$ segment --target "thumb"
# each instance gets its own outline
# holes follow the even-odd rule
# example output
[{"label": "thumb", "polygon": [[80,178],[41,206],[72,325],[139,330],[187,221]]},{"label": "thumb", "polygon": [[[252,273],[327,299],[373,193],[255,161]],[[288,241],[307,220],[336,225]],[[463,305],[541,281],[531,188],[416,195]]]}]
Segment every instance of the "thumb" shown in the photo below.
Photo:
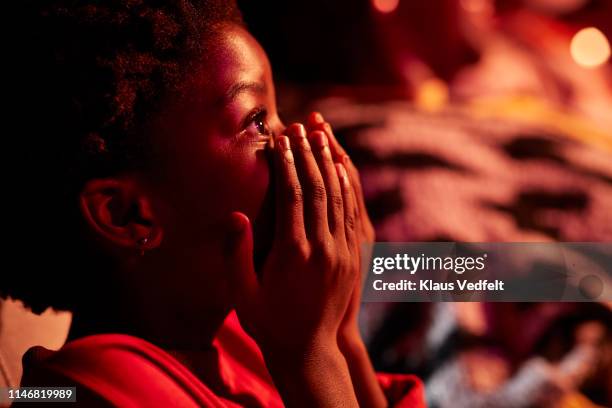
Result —
[{"label": "thumb", "polygon": [[238,293],[238,300],[253,299],[259,287],[258,279],[255,270],[253,262],[253,235],[250,220],[246,215],[240,212],[233,212],[230,217],[230,225],[232,232],[231,241],[228,256],[231,278]]}]

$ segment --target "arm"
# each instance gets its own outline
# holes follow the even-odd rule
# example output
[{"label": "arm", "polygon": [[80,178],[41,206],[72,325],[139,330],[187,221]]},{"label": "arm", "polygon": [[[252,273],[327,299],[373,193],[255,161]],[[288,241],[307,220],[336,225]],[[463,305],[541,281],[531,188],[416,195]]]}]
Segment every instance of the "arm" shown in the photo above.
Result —
[{"label": "arm", "polygon": [[357,405],[351,383],[351,379],[345,359],[335,343],[319,342],[312,349],[298,352],[281,352],[274,350],[269,353],[264,352],[264,357],[270,372],[286,406],[291,407],[349,407]]},{"label": "arm", "polygon": [[341,337],[339,335],[338,342],[343,355],[349,367],[349,371],[357,398],[361,407],[387,407],[388,403],[380,385],[377,380],[376,373],[370,359],[366,348],[359,334]]}]

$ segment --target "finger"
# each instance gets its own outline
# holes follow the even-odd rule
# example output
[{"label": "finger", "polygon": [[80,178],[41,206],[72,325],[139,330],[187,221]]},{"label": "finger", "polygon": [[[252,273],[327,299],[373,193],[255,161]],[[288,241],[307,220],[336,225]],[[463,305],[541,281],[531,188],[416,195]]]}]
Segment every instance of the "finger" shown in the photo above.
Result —
[{"label": "finger", "polygon": [[329,224],[329,229],[333,236],[344,235],[344,203],[339,178],[332,159],[327,137],[323,131],[318,130],[311,133],[309,137],[311,141],[313,152],[319,166],[327,191],[327,205]]},{"label": "finger", "polygon": [[369,217],[365,201],[364,193],[360,179],[360,175],[356,167],[347,155],[344,159],[345,167],[348,169],[349,177],[353,186],[353,190],[355,191],[357,208],[358,208],[358,215],[361,224],[363,239],[368,242],[373,241],[375,237],[375,231],[372,223]]},{"label": "finger", "polygon": [[347,154],[342,157],[342,161],[348,173],[355,194],[357,209],[359,216],[363,214],[367,214],[367,210],[365,204],[361,182],[359,173]]},{"label": "finger", "polygon": [[241,306],[244,306],[255,298],[259,289],[259,283],[253,263],[253,240],[251,224],[248,217],[244,214],[239,212],[233,212],[230,219],[232,234],[228,259],[230,266],[230,276],[232,277],[234,286],[238,292],[237,301],[242,302]]},{"label": "finger", "polygon": [[356,191],[356,195],[358,199],[359,211],[365,210],[365,204],[363,201],[363,196],[358,172],[356,168],[351,162],[349,157],[337,140],[329,123],[325,122],[323,116],[318,112],[313,112],[309,115],[307,123],[310,129],[316,130],[320,130],[324,131],[328,138],[332,149],[332,154],[334,161],[342,163],[347,171],[351,182]]},{"label": "finger", "polygon": [[373,239],[374,235],[374,229],[368,216],[364,198],[363,191],[358,170],[337,140],[329,123],[325,122],[323,116],[318,112],[312,112],[309,116],[307,121],[309,128],[323,130],[328,137],[332,154],[333,160],[344,164],[349,176],[352,185],[355,190],[356,201],[358,210],[358,216],[361,221],[361,226],[364,230],[364,234],[367,236],[367,240]]},{"label": "finger", "polygon": [[350,172],[345,165],[345,169],[347,169],[347,170],[349,181],[351,185],[351,192],[352,200],[354,207],[354,212],[356,227],[356,231],[359,232],[361,227],[361,221],[359,205],[359,201],[356,188],[351,178]]},{"label": "finger", "polygon": [[351,250],[356,241],[355,232],[355,206],[352,188],[350,184],[349,178],[344,165],[340,163],[335,163],[336,168],[341,187],[344,206],[344,221],[345,237],[348,249]]},{"label": "finger", "polygon": [[307,119],[307,125],[309,129],[316,130],[316,129],[320,123],[321,124],[325,122],[325,121],[321,113],[316,111],[312,111],[309,115]]},{"label": "finger", "polygon": [[276,231],[275,238],[281,244],[293,242],[300,242],[306,239],[303,214],[303,192],[299,180],[295,166],[295,161],[288,137],[283,135],[278,137],[275,144],[274,153],[276,167],[275,171],[276,187]]},{"label": "finger", "polygon": [[[363,237],[364,233],[363,222],[364,224],[365,219],[360,215],[358,201],[354,184],[351,189],[352,201],[354,205],[354,211],[355,227],[354,234],[350,238],[349,244],[349,248],[351,255],[351,259],[357,271],[359,271],[358,275],[362,274],[361,273],[360,265],[361,261],[361,242],[367,240]],[[349,174],[349,181],[350,179],[350,172]]]},{"label": "finger", "polygon": [[352,183],[352,180],[350,174],[347,170],[350,187],[352,202],[354,225],[354,229],[353,234],[349,243],[349,248],[353,257],[353,262],[359,263],[360,248],[362,231],[362,226],[364,218],[360,216],[357,193],[355,187]]},{"label": "finger", "polygon": [[309,238],[321,242],[326,241],[329,236],[329,232],[327,208],[327,193],[325,184],[318,165],[313,153],[303,125],[299,124],[293,124],[286,130],[290,136],[292,149],[295,157],[295,163],[298,177],[304,193],[304,221],[306,228],[306,233]]},{"label": "finger", "polygon": [[341,162],[342,156],[346,154],[346,152],[337,140],[334,134],[330,124],[326,122],[321,114],[317,112],[313,112],[309,115],[307,123],[312,130],[321,130],[325,132],[329,140],[330,149],[332,153],[332,156],[335,162]]}]

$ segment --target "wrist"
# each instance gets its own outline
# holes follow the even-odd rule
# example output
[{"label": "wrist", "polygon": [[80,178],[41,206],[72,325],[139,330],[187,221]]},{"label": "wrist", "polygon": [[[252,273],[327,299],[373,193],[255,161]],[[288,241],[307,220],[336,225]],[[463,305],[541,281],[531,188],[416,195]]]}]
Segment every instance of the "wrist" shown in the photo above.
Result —
[{"label": "wrist", "polygon": [[302,406],[306,407],[315,406],[326,407],[345,406],[358,407],[347,363],[334,338],[333,341],[319,341],[313,342],[307,347],[300,350],[293,348],[289,351],[287,349],[264,352],[264,358],[276,386],[286,406]]},{"label": "wrist", "polygon": [[377,379],[375,370],[371,363],[367,349],[356,324],[346,327],[338,333],[338,345],[348,366],[355,392],[360,406],[365,407],[385,407],[389,405]]},{"label": "wrist", "polygon": [[338,347],[345,356],[363,352],[366,348],[362,338],[359,330],[356,325],[350,325],[338,331],[337,340]]},{"label": "wrist", "polygon": [[261,348],[265,360],[271,371],[288,370],[294,372],[305,372],[320,364],[331,362],[342,355],[337,343],[331,338],[321,338],[316,336],[305,343],[289,343],[265,346]]}]

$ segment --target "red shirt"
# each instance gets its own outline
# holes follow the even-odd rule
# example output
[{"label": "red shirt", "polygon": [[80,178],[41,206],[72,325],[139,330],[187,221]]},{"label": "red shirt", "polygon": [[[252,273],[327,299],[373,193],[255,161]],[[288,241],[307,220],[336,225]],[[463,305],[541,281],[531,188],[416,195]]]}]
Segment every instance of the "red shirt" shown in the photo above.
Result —
[{"label": "red shirt", "polygon": [[[77,405],[89,407],[243,407],[282,407],[283,403],[266,368],[260,351],[255,342],[241,328],[235,313],[231,313],[220,330],[214,343],[218,353],[218,366],[210,368],[219,372],[225,391],[222,396],[215,393],[186,367],[165,351],[144,340],[127,335],[105,334],[90,336],[69,342],[60,350],[55,353],[39,347],[31,349],[24,359],[24,374],[22,386],[48,386],[55,385],[76,386]],[[378,378],[392,407],[425,407],[422,384],[416,377],[408,375],[391,375],[379,374]]]}]

